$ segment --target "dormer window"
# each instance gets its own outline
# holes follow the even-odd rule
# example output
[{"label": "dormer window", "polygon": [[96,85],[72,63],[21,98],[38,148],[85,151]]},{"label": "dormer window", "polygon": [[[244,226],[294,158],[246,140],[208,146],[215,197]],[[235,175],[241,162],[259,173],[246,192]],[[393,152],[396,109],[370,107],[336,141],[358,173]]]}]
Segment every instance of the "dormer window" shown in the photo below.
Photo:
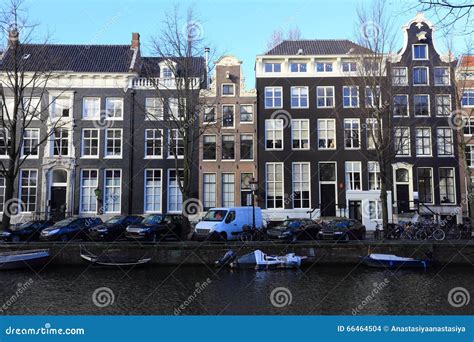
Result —
[{"label": "dormer window", "polygon": [[162,69],[162,73],[161,77],[167,79],[167,78],[171,78],[173,77],[173,73],[171,69],[168,67],[163,67]]},{"label": "dormer window", "polygon": [[413,60],[427,60],[428,58],[428,48],[426,44],[413,44]]},{"label": "dormer window", "polygon": [[290,63],[290,72],[307,72],[307,64],[305,63],[294,62]]},{"label": "dormer window", "polygon": [[267,62],[265,63],[264,64],[264,71],[267,73],[281,72],[281,63],[271,63]]},{"label": "dormer window", "polygon": [[317,62],[316,65],[316,72],[332,72],[333,70],[333,64],[330,62]]},{"label": "dormer window", "polygon": [[357,66],[356,62],[343,62],[342,64],[342,68],[343,72],[356,72],[357,70]]}]

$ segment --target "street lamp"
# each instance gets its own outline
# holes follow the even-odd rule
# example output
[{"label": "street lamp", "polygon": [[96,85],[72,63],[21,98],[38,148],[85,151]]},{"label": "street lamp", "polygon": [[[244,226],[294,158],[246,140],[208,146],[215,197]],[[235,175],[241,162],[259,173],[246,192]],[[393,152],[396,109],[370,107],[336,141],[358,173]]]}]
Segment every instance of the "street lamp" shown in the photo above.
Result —
[{"label": "street lamp", "polygon": [[97,213],[99,216],[100,212],[100,208],[99,205],[101,202],[101,198],[102,192],[100,188],[96,188],[95,190],[94,188],[94,193],[96,197],[97,203]]},{"label": "street lamp", "polygon": [[251,182],[249,182],[252,192],[252,229],[254,230],[256,229],[255,220],[255,198],[256,192],[258,189],[258,181],[256,181],[253,177]]}]

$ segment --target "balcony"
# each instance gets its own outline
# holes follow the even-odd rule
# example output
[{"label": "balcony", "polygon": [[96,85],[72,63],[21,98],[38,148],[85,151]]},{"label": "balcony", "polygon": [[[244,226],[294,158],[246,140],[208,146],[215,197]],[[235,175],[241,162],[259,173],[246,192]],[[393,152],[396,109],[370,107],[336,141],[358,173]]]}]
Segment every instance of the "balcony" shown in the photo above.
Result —
[{"label": "balcony", "polygon": [[[132,89],[162,89],[164,90],[169,89],[177,89],[177,85],[179,86],[184,84],[184,78],[161,78],[137,77],[132,80]],[[190,87],[193,89],[199,89],[200,85],[200,78],[196,77],[191,79]]]}]

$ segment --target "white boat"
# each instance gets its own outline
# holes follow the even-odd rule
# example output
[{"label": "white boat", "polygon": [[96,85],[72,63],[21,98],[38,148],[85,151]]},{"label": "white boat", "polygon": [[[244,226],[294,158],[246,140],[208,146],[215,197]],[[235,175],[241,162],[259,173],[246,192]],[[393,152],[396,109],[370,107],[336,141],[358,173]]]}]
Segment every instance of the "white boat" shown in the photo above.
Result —
[{"label": "white boat", "polygon": [[394,255],[388,254],[374,254],[372,253],[365,257],[362,257],[362,262],[366,265],[370,267],[391,268],[426,268],[430,266],[432,260],[426,259],[417,259],[409,257],[402,257]]},{"label": "white boat", "polygon": [[306,256],[298,256],[294,253],[290,253],[286,255],[282,256],[271,256],[264,253],[260,250],[256,250],[253,252],[239,257],[234,261],[230,263],[230,266],[234,268],[247,268],[249,267],[261,270],[263,269],[282,268],[296,268],[300,266],[304,259],[306,259]]}]

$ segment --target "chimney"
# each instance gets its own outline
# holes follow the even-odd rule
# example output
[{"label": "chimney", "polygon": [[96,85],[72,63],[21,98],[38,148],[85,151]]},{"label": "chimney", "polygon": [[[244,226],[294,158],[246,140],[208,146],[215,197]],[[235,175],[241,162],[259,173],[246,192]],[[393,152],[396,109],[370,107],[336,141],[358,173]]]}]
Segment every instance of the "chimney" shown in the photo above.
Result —
[{"label": "chimney", "polygon": [[136,32],[133,32],[132,35],[131,48],[134,49],[139,49],[140,47],[140,34]]},{"label": "chimney", "polygon": [[210,48],[206,47],[205,50],[205,63],[206,81],[206,89],[209,89],[210,83],[209,66],[209,58]]},{"label": "chimney", "polygon": [[14,47],[18,44],[19,38],[19,33],[15,25],[12,25],[9,30],[8,45],[10,47]]}]

